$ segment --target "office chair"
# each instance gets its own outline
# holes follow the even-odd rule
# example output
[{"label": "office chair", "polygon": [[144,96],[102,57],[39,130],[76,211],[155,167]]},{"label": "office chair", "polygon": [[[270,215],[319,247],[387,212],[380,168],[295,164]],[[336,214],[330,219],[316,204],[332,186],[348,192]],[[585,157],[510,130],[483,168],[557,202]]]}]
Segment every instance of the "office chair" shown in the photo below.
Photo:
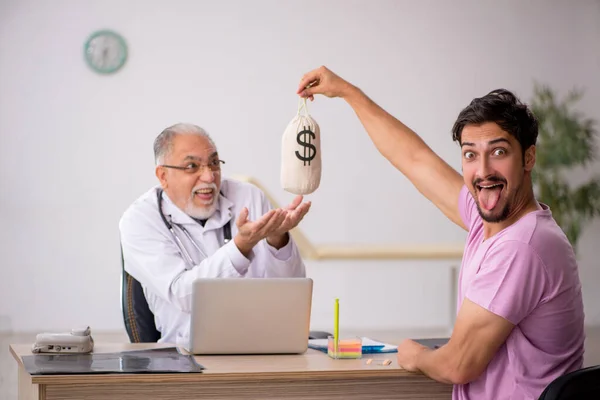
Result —
[{"label": "office chair", "polygon": [[156,342],[160,339],[161,335],[159,331],[157,331],[154,320],[154,316],[149,307],[144,294],[141,284],[124,270],[124,260],[122,246],[121,249],[122,283],[121,297],[122,310],[125,327],[131,343]]},{"label": "office chair", "polygon": [[575,400],[600,399],[600,365],[581,369],[576,371],[571,372],[557,378],[549,384],[539,398],[539,400]]}]

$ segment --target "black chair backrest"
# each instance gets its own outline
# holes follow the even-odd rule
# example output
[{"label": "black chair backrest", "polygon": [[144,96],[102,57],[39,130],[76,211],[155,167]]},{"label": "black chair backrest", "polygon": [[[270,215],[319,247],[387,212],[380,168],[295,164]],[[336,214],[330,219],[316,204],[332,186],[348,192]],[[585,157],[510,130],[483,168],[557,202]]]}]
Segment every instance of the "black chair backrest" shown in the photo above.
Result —
[{"label": "black chair backrest", "polygon": [[600,365],[581,369],[576,371],[571,372],[557,378],[549,384],[539,398],[539,400],[575,400],[600,399]]},{"label": "black chair backrest", "polygon": [[161,334],[156,328],[154,320],[154,315],[150,310],[141,285],[139,282],[125,271],[123,252],[121,246],[122,284],[122,310],[125,327],[131,343],[152,342],[156,342],[161,338]]}]

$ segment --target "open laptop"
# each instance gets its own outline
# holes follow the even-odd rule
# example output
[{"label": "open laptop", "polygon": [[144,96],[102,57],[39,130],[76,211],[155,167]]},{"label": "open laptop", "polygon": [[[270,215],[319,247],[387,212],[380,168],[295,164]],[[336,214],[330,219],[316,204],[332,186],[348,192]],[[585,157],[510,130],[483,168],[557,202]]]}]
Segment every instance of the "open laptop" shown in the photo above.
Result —
[{"label": "open laptop", "polygon": [[311,278],[211,278],[196,280],[193,285],[189,351],[194,354],[297,354],[307,351],[312,300],[313,282]]}]

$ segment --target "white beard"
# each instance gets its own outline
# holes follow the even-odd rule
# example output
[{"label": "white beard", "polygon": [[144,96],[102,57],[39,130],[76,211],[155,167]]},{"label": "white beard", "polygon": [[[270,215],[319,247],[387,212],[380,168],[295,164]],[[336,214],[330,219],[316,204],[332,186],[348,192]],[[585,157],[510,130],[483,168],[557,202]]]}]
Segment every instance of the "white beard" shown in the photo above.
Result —
[{"label": "white beard", "polygon": [[[197,186],[193,188],[190,198],[186,206],[185,210],[186,214],[187,214],[193,218],[200,219],[207,219],[211,217],[215,212],[217,208],[218,202],[219,193],[216,184],[212,183],[213,184],[202,184]],[[197,190],[208,188],[213,189],[213,198],[211,203],[206,203],[206,207],[199,207],[194,204],[194,194]]]},{"label": "white beard", "polygon": [[211,205],[207,208],[203,207],[199,207],[195,205],[190,201],[186,207],[185,212],[190,216],[197,219],[207,219],[211,217],[215,213],[217,206],[218,202],[216,196]]}]

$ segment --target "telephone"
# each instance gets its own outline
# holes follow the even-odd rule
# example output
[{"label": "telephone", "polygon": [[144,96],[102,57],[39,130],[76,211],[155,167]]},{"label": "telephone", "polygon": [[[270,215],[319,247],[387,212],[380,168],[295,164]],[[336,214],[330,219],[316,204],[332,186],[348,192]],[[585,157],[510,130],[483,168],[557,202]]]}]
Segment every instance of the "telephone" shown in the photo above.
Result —
[{"label": "telephone", "polygon": [[94,346],[94,342],[91,333],[90,326],[82,329],[72,329],[70,333],[42,333],[37,335],[36,340],[32,347],[32,353],[88,353],[92,351]]}]

